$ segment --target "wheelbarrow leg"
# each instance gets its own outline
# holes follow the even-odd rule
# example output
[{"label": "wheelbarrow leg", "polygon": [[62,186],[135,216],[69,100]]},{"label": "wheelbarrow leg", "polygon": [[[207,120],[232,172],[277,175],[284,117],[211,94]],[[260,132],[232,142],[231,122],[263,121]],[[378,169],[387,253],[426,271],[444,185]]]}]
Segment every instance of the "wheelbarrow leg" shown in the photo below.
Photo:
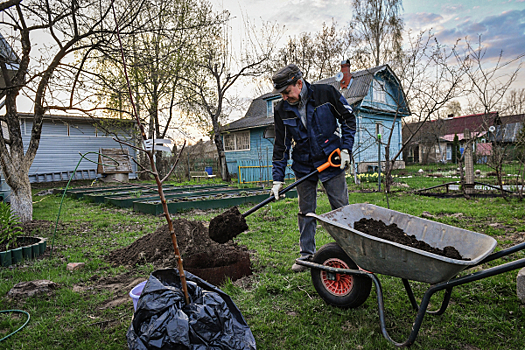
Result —
[{"label": "wheelbarrow leg", "polygon": [[[376,287],[377,300],[379,312],[380,326],[383,335],[389,342],[398,347],[407,347],[413,345],[416,339],[424,318],[429,303],[431,298],[434,293],[445,288],[431,288],[425,293],[419,306],[418,311],[408,338],[405,342],[401,343],[395,341],[390,337],[386,328],[386,321],[384,303],[382,289],[379,279],[372,273],[366,275],[372,279]],[[450,294],[452,287],[447,288],[447,294]],[[444,311],[443,305],[439,311]],[[447,298],[447,305],[450,297]]]},{"label": "wheelbarrow leg", "polygon": [[[452,288],[452,287],[446,289],[443,301],[439,310],[433,311],[426,311],[426,313],[434,315],[439,315],[443,314],[446,310],[449,304],[451,298]],[[419,310],[419,306],[416,300],[413,292],[408,280],[404,279],[402,279],[404,286],[410,301],[414,310],[418,311]]]}]

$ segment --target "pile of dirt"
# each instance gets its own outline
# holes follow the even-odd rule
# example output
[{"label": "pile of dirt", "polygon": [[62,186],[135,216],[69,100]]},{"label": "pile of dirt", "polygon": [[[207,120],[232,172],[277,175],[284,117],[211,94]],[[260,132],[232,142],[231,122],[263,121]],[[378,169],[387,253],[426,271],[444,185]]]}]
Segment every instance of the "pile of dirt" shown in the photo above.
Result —
[{"label": "pile of dirt", "polygon": [[468,258],[463,258],[456,248],[451,246],[447,246],[442,249],[436,248],[431,246],[427,243],[416,239],[415,235],[408,235],[394,223],[390,225],[387,225],[383,222],[379,220],[364,218],[354,223],[354,228],[359,231],[376,237],[425,251],[457,260],[461,260],[468,261],[472,259]]},{"label": "pile of dirt", "polygon": [[[182,219],[174,219],[173,225],[183,262],[184,269],[195,274],[211,283],[218,284],[224,280],[225,275],[233,280],[251,274],[249,255],[246,246],[240,246],[232,241],[225,244],[220,244],[210,239],[207,228],[201,222]],[[176,268],[177,264],[170,232],[167,224],[158,228],[155,232],[145,235],[126,247],[112,251],[105,259],[113,265],[123,265],[130,266],[149,263],[153,264],[155,268]],[[222,267],[230,267],[225,269]]]}]

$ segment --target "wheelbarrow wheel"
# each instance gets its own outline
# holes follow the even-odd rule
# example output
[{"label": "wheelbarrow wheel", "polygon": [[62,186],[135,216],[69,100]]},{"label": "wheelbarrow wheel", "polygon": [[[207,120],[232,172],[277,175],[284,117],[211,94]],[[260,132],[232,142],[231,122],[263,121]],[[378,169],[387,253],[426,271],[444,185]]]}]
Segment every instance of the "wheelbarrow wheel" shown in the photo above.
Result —
[{"label": "wheelbarrow wheel", "polygon": [[[321,297],[327,304],[341,308],[356,308],[365,302],[370,293],[372,285],[371,279],[364,276],[355,276],[347,274],[338,274],[316,269],[311,269],[311,275],[313,284],[316,290]],[[358,269],[358,267],[336,243],[332,242],[323,246],[314,256],[313,260],[316,263],[336,268],[351,269]]]}]

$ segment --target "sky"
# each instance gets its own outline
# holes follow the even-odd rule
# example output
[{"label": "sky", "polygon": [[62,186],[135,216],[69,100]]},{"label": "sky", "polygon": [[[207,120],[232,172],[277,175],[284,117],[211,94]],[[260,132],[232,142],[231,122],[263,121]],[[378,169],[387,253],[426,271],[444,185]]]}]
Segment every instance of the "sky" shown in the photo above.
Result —
[{"label": "sky", "polygon": [[[410,30],[414,33],[431,29],[441,44],[451,47],[458,40],[467,38],[476,48],[480,34],[484,46],[487,50],[484,58],[488,61],[497,59],[502,51],[503,62],[509,61],[525,53],[525,0],[442,0],[438,1],[420,0],[403,0],[405,30]],[[289,37],[305,32],[318,32],[325,22],[328,26],[335,19],[339,28],[343,28],[352,18],[352,0],[210,0],[216,10],[227,9],[232,15],[232,30],[234,41],[239,39],[243,30],[243,19],[248,18],[257,24],[264,22],[276,23],[285,27],[283,42]],[[523,70],[512,88],[525,88],[525,74]],[[243,111],[236,111],[229,117],[230,122],[244,116]],[[508,68],[516,69],[519,61],[525,62],[523,57]]]},{"label": "sky", "polygon": [[[469,37],[477,40],[478,35],[482,35],[483,40],[487,47],[494,48],[487,54],[498,55],[502,48],[505,56],[515,56],[525,51],[525,0],[443,0],[437,1],[403,0],[405,29],[411,29],[415,32],[426,29],[432,29],[441,43],[452,45],[459,38]],[[330,24],[333,18],[340,26],[344,26],[352,18],[352,0],[293,0],[289,1],[275,0],[212,0],[217,9],[223,8],[229,11],[237,18],[242,18],[243,14],[251,18],[266,21],[275,22],[286,27],[285,37],[296,35],[302,32],[314,32],[319,30],[323,23]],[[239,26],[233,30],[241,30]]]},{"label": "sky", "polygon": [[[460,38],[468,37],[472,42],[476,43],[480,34],[487,51],[485,58],[497,58],[503,49],[503,60],[507,61],[525,53],[525,0],[442,0],[438,1],[422,0],[403,0],[405,29],[409,29],[416,33],[422,30],[431,29],[441,44],[451,46]],[[226,9],[232,14],[233,19],[231,23],[234,45],[239,44],[243,35],[243,21],[247,18],[257,25],[266,22],[276,23],[285,28],[281,44],[290,36],[298,35],[302,32],[318,32],[324,23],[329,24],[335,19],[339,28],[344,27],[352,18],[352,0],[209,0],[214,6],[215,10]],[[234,87],[241,93],[238,97],[246,99],[246,110],[251,99],[255,96],[253,91],[247,92],[246,85]],[[520,73],[520,77],[512,88],[525,88],[525,66]],[[229,122],[244,116],[245,111],[238,110],[230,115]],[[191,136],[193,142],[206,137],[194,131]],[[28,111],[32,111],[32,103],[26,103]],[[525,63],[525,59],[521,57],[521,62]]]}]

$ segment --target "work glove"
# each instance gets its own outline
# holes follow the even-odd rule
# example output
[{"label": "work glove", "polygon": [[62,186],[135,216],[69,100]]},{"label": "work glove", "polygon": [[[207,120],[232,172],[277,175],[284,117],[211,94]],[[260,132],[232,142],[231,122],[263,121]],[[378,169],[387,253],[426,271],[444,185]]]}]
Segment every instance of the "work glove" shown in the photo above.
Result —
[{"label": "work glove", "polygon": [[283,188],[284,182],[278,181],[273,181],[272,193],[275,198],[275,200],[278,200],[282,198],[286,198],[284,194],[280,196],[279,197],[279,193]]},{"label": "work glove", "polygon": [[348,149],[343,149],[341,152],[341,162],[340,167],[341,169],[345,169],[348,166],[350,166],[350,155]]}]

